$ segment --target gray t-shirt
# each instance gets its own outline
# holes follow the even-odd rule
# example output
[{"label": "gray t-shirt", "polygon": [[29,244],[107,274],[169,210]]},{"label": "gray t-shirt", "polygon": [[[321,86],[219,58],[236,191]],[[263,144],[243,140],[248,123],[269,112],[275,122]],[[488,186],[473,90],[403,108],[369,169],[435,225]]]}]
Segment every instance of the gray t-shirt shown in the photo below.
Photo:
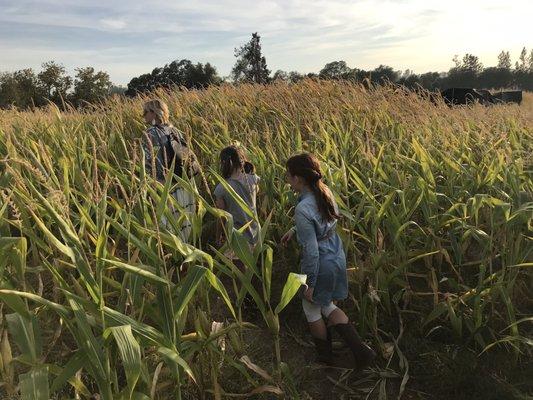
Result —
[{"label": "gray t-shirt", "polygon": [[[223,199],[228,212],[233,216],[234,225],[236,229],[239,229],[251,221],[251,223],[244,233],[250,244],[256,244],[259,232],[258,224],[244,211],[222,184],[218,184],[214,192],[215,197]],[[260,177],[254,174],[243,174],[238,179],[230,178],[225,180],[243,200],[252,211],[256,214],[256,199]]]}]

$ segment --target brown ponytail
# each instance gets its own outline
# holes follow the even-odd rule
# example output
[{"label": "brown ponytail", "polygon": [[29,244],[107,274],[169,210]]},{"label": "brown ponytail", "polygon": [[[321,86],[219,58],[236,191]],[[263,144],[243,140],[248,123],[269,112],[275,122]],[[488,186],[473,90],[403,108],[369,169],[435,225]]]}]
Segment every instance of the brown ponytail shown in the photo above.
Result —
[{"label": "brown ponytail", "polygon": [[220,159],[221,173],[224,178],[230,178],[234,171],[241,171],[250,174],[254,174],[255,168],[252,163],[247,160],[243,150],[239,146],[231,145],[224,148],[220,153]]},{"label": "brown ponytail", "polygon": [[314,155],[307,153],[303,153],[289,158],[287,165],[288,170],[291,175],[301,177],[309,187],[314,195],[317,203],[318,209],[323,219],[330,221],[340,218],[335,209],[335,205],[331,191],[328,187],[322,180],[322,175],[318,159]]}]

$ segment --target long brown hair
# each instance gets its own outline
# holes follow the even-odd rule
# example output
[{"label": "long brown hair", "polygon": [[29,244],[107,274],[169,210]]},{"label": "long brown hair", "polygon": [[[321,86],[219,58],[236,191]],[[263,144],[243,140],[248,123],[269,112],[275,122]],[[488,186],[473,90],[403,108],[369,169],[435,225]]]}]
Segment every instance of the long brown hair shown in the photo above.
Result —
[{"label": "long brown hair", "polygon": [[323,219],[330,221],[340,218],[335,209],[335,205],[331,191],[328,187],[322,180],[322,174],[318,160],[314,155],[307,153],[302,153],[289,158],[286,165],[289,172],[292,176],[300,176],[310,188],[315,197],[319,211]]}]

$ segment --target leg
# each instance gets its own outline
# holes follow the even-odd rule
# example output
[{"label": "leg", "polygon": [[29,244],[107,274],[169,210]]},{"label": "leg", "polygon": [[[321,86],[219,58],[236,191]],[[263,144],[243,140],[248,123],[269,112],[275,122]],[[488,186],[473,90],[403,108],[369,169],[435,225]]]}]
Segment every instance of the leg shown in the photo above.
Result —
[{"label": "leg", "polygon": [[343,340],[348,346],[352,352],[355,360],[355,367],[358,369],[363,369],[371,363],[376,356],[375,352],[368,346],[362,342],[354,326],[350,324],[347,315],[342,310],[331,303],[330,305],[322,308],[323,315],[328,319],[328,327],[336,330]]},{"label": "leg", "polygon": [[172,195],[179,205],[180,208],[172,207],[172,211],[174,215],[178,218],[180,213],[185,213],[185,218],[181,226],[181,232],[178,232],[178,234],[183,241],[187,243],[189,238],[192,231],[192,225],[191,220],[196,210],[196,205],[194,196],[189,192],[184,189],[179,188]]},{"label": "leg", "polygon": [[331,326],[339,324],[346,324],[349,322],[349,318],[347,316],[340,308],[336,307],[335,308],[335,309],[328,314],[330,315],[325,315],[328,320],[328,326]]},{"label": "leg", "polygon": [[302,304],[307,321],[314,341],[317,354],[317,361],[322,362],[330,365],[332,361],[332,355],[331,342],[328,337],[328,333],[326,325],[322,318],[320,305],[312,303],[302,298]]},{"label": "leg", "polygon": [[319,320],[312,322],[308,322],[309,328],[311,333],[313,337],[325,340],[327,339],[327,330],[326,325],[323,319],[321,317]]}]

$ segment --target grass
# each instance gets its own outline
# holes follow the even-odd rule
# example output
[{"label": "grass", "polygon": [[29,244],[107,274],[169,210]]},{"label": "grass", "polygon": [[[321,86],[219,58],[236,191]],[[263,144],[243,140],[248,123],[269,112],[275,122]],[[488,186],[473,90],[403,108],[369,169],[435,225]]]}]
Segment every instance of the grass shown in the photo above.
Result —
[{"label": "grass", "polygon": [[[144,171],[139,143],[144,128],[141,116],[143,99],[116,98],[90,111],[61,113],[54,108],[32,112],[0,111],[0,219],[1,374],[3,397],[21,395],[25,398],[87,398],[98,392],[101,399],[226,398],[245,395],[296,398],[362,397],[375,398],[524,398],[531,389],[524,374],[531,369],[532,196],[533,98],[527,92],[522,105],[447,107],[390,86],[369,90],[343,83],[305,81],[295,85],[221,87],[200,91],[157,93],[170,105],[172,123],[186,133],[204,168],[208,188],[181,180],[179,184],[194,191],[199,203],[190,244],[183,243],[175,233],[185,215],[173,216],[168,195],[172,182],[157,185]],[[325,372],[310,364],[312,353],[298,301],[287,303],[300,285],[295,247],[284,250],[277,243],[290,224],[295,198],[284,182],[284,162],[291,154],[303,150],[318,153],[343,215],[339,230],[347,250],[351,293],[344,306],[360,331],[382,354],[377,367],[358,376],[349,371]],[[217,165],[218,150],[235,140],[245,146],[262,179],[258,204],[263,239],[253,253],[242,245],[243,237],[227,221],[229,245],[248,268],[244,275],[213,244],[214,223],[225,214],[214,208],[210,191],[219,180],[212,167]],[[249,291],[260,312],[255,318],[243,313],[242,300]],[[164,213],[170,224],[165,227],[158,223]],[[261,283],[258,288],[250,284],[253,274]]]}]

